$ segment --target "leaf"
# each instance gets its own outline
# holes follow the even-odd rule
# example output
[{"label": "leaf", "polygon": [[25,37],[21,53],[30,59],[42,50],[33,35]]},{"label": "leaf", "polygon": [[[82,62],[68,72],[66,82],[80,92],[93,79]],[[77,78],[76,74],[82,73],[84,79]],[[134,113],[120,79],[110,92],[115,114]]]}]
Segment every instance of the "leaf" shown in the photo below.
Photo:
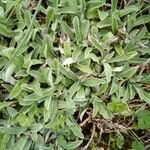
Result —
[{"label": "leaf", "polygon": [[28,128],[20,127],[4,127],[0,126],[0,132],[3,133],[7,134],[18,135],[24,133],[27,129]]},{"label": "leaf", "polygon": [[19,114],[16,119],[19,124],[23,127],[30,127],[33,121],[33,118],[29,117],[24,114]]},{"label": "leaf", "polygon": [[43,0],[40,0],[38,3],[36,10],[34,14],[31,22],[30,23],[29,29],[28,27],[26,34],[25,32],[25,35],[22,40],[17,46],[14,53],[13,54],[6,66],[7,67],[15,58],[15,56],[17,56],[21,54],[22,53],[24,52],[22,51],[20,51],[24,48],[25,44],[27,44],[28,43],[31,37],[32,33],[32,26],[38,12],[40,5],[42,1]]},{"label": "leaf", "polygon": [[52,69],[50,69],[48,73],[48,75],[47,79],[49,83],[52,87],[54,87],[54,83],[53,78]]},{"label": "leaf", "polygon": [[104,84],[102,84],[98,90],[96,95],[100,95],[106,92],[107,88],[108,88],[108,84],[106,83]]},{"label": "leaf", "polygon": [[70,130],[74,133],[73,134],[81,139],[84,139],[84,136],[82,132],[81,133],[81,128],[75,124],[76,125],[70,126]]},{"label": "leaf", "polygon": [[10,135],[0,133],[0,146],[1,144],[0,150],[2,150],[6,149],[6,145],[10,137],[8,136]]},{"label": "leaf", "polygon": [[82,142],[82,140],[78,140],[80,141],[70,142],[69,142],[61,146],[65,149],[70,150],[76,149]]},{"label": "leaf", "polygon": [[95,117],[98,112],[106,119],[111,119],[112,118],[112,114],[111,113],[107,108],[105,104],[102,100],[95,96],[92,97],[93,103],[93,112],[92,117]]},{"label": "leaf", "polygon": [[35,123],[33,124],[32,124],[31,128],[31,132],[36,133],[39,131],[43,128],[43,125],[40,123]]},{"label": "leaf", "polygon": [[48,7],[46,11],[46,26],[48,27],[50,24],[54,16],[54,12],[52,8],[50,7]]},{"label": "leaf", "polygon": [[136,52],[130,52],[126,53],[123,59],[126,60],[132,59],[134,57],[139,53]]},{"label": "leaf", "polygon": [[10,66],[8,67],[7,68],[4,75],[4,81],[8,82],[10,79],[16,67],[14,64],[10,64],[12,65],[8,65]]},{"label": "leaf", "polygon": [[100,0],[102,1],[96,0],[92,0],[94,1],[89,1],[87,2],[88,10],[91,10],[89,11],[102,7],[104,4],[105,6],[106,1],[105,3],[105,0]]},{"label": "leaf", "polygon": [[117,101],[112,101],[114,102],[109,102],[107,105],[108,110],[112,112],[118,113],[127,112],[129,111],[128,105],[126,103]]},{"label": "leaf", "polygon": [[71,8],[66,6],[66,7],[61,8],[56,12],[59,14],[76,14],[75,10]]},{"label": "leaf", "polygon": [[112,74],[112,70],[111,66],[107,63],[102,64],[104,65],[104,70],[106,77],[107,82],[108,84],[111,80]]},{"label": "leaf", "polygon": [[126,53],[124,57],[120,56],[117,56],[112,58],[107,62],[109,63],[120,62],[129,60],[136,56],[138,53],[136,52],[129,52],[127,53]]},{"label": "leaf", "polygon": [[44,95],[43,94],[42,90],[40,86],[40,82],[38,80],[34,80],[32,84],[33,91],[36,92],[34,93],[40,96]]},{"label": "leaf", "polygon": [[92,74],[93,71],[91,70],[89,66],[84,65],[80,64],[76,65],[76,67],[81,71],[85,73]]},{"label": "leaf", "polygon": [[70,88],[68,92],[69,93],[69,97],[71,97],[81,88],[80,83],[79,85],[76,81]]},{"label": "leaf", "polygon": [[1,24],[0,25],[0,35],[10,38],[14,36],[15,34],[16,33],[10,30],[5,26]]},{"label": "leaf", "polygon": [[109,13],[104,11],[98,11],[99,17],[101,21],[105,19],[107,16],[108,18]]},{"label": "leaf", "polygon": [[23,150],[30,150],[32,143],[33,142],[28,140],[25,145],[24,144]]},{"label": "leaf", "polygon": [[104,84],[106,81],[102,78],[88,77],[82,82],[82,86],[83,85],[91,87],[97,86],[101,84]]},{"label": "leaf", "polygon": [[150,115],[150,111],[146,110],[142,110],[144,111],[138,111],[136,114],[138,121],[138,128],[141,129],[149,129],[150,127],[150,121],[149,123]]},{"label": "leaf", "polygon": [[21,85],[29,80],[27,78],[23,78],[23,79],[18,81],[13,88],[10,93],[10,99],[12,99],[18,96],[22,90],[22,89]]},{"label": "leaf", "polygon": [[70,70],[68,70],[60,64],[59,63],[59,68],[60,72],[68,78],[74,81],[76,81],[78,78],[76,74],[75,74]]},{"label": "leaf", "polygon": [[116,140],[117,147],[120,149],[122,149],[125,142],[124,137],[120,134],[116,134],[115,140]]},{"label": "leaf", "polygon": [[111,0],[111,12],[113,13],[115,10],[116,12],[118,0]]},{"label": "leaf", "polygon": [[150,104],[150,93],[148,93],[143,90],[142,89],[135,86],[134,87],[135,89],[139,95],[141,100],[143,100],[149,104]]},{"label": "leaf", "polygon": [[138,26],[143,24],[143,25],[150,22],[150,18],[149,15],[143,15],[137,18],[136,19],[136,23],[135,21],[134,26]]},{"label": "leaf", "polygon": [[123,9],[120,10],[120,17],[126,16],[126,15],[130,13],[139,11],[140,7],[138,7],[134,5],[131,5],[127,6]]},{"label": "leaf", "polygon": [[67,98],[66,96],[66,102],[64,106],[63,106],[66,111],[70,114],[74,114],[76,109],[75,101],[72,100],[72,98]]},{"label": "leaf", "polygon": [[[113,33],[115,33],[116,35],[119,25],[118,23],[119,19],[119,12],[118,11],[114,11],[112,14],[112,18],[111,25]],[[117,0],[112,0],[115,1]]]},{"label": "leaf", "polygon": [[76,41],[79,43],[82,42],[83,38],[80,26],[79,18],[76,16],[73,18],[73,25],[75,32],[76,37]]},{"label": "leaf", "polygon": [[143,144],[143,143],[140,142],[136,140],[132,142],[132,148],[136,150],[146,150]]},{"label": "leaf", "polygon": [[124,57],[125,55],[124,51],[121,44],[119,42],[116,46],[115,44],[115,49],[116,51],[119,55],[120,56]]},{"label": "leaf", "polygon": [[123,71],[121,74],[122,77],[126,78],[130,78],[136,73],[138,68],[140,67],[136,66],[134,67],[132,67],[127,70]]},{"label": "leaf", "polygon": [[61,26],[63,30],[67,35],[70,39],[74,39],[74,35],[71,29],[66,23],[67,22],[62,21],[61,24]]},{"label": "leaf", "polygon": [[44,113],[43,111],[44,115],[44,122],[46,122],[50,119],[48,118],[53,118],[57,112],[57,106],[58,108],[57,104],[58,105],[56,100],[48,97],[47,98],[44,103]]},{"label": "leaf", "polygon": [[90,29],[90,24],[89,20],[83,20],[82,23],[81,32],[82,30],[83,39],[86,39],[88,37],[89,27]]},{"label": "leaf", "polygon": [[6,107],[7,107],[13,103],[11,102],[0,102],[0,110]]},{"label": "leaf", "polygon": [[111,18],[107,17],[103,20],[101,21],[97,24],[97,27],[101,29],[102,28],[108,27],[111,26]]},{"label": "leaf", "polygon": [[16,143],[14,145],[13,150],[18,150],[16,149],[23,150],[23,148],[25,145],[27,141],[27,137],[23,136],[24,137],[20,137]]},{"label": "leaf", "polygon": [[68,40],[64,42],[64,54],[66,58],[69,57],[71,57],[71,44],[70,40]]},{"label": "leaf", "polygon": [[94,37],[90,36],[89,39],[91,43],[94,47],[100,51],[102,58],[104,54],[104,50],[101,42],[100,42],[96,39]]},{"label": "leaf", "polygon": [[78,6],[76,1],[72,0],[67,0],[70,7],[72,9],[77,13],[78,13]]}]

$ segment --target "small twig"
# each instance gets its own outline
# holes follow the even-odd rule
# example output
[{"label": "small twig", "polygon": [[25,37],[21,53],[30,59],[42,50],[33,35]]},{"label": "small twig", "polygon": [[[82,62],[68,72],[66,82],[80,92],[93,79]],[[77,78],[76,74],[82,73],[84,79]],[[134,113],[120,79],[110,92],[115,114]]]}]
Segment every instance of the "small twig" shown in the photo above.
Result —
[{"label": "small twig", "polygon": [[90,119],[90,117],[89,117],[83,121],[80,125],[80,127],[83,127]]},{"label": "small twig", "polygon": [[87,150],[93,139],[95,132],[95,124],[93,124],[93,128],[90,140],[88,142],[82,149],[83,150]]},{"label": "small twig", "polygon": [[107,150],[110,150],[110,146],[111,142],[110,141],[110,137],[108,141],[108,146]]}]

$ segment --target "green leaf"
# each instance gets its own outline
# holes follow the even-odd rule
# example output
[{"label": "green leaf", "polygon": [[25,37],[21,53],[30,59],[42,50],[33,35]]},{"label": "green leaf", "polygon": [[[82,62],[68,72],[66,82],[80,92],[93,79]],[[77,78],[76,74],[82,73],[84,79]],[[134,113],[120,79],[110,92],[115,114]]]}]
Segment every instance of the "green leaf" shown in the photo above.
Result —
[{"label": "green leaf", "polygon": [[136,140],[132,142],[132,148],[135,150],[146,150],[143,143],[140,142]]},{"label": "green leaf", "polygon": [[99,17],[101,21],[105,19],[107,16],[108,18],[109,13],[104,11],[98,11]]},{"label": "green leaf", "polygon": [[150,111],[146,110],[142,110],[144,111],[138,111],[136,114],[138,121],[138,128],[141,129],[149,129],[150,127],[150,121],[149,123],[150,115]]},{"label": "green leaf", "polygon": [[84,136],[82,132],[80,127],[79,126],[75,124],[76,125],[70,126],[70,130],[74,133],[73,134],[81,139],[84,139]]},{"label": "green leaf", "polygon": [[68,40],[64,42],[64,53],[65,57],[71,57],[71,44],[70,46],[71,42]]},{"label": "green leaf", "polygon": [[50,7],[48,7],[46,11],[46,26],[48,27],[50,24],[54,16],[54,13],[52,8]]},{"label": "green leaf", "polygon": [[0,133],[0,146],[1,144],[0,150],[2,150],[6,149],[6,145],[9,139],[9,135]]},{"label": "green leaf", "polygon": [[20,127],[4,127],[0,126],[0,132],[3,133],[7,134],[18,135],[24,133],[27,129],[28,128]]},{"label": "green leaf", "polygon": [[111,113],[107,108],[105,104],[102,100],[95,96],[92,97],[93,103],[93,115],[91,116],[95,117],[98,112],[106,119],[111,119],[112,118],[112,114]]},{"label": "green leaf", "polygon": [[29,117],[24,114],[19,114],[16,119],[19,124],[23,127],[30,127],[33,121],[33,118]]},{"label": "green leaf", "polygon": [[7,107],[13,103],[11,102],[0,102],[0,110],[6,107]]},{"label": "green leaf", "polygon": [[14,36],[15,34],[16,33],[10,30],[5,26],[1,24],[0,25],[0,35],[10,38]]},{"label": "green leaf", "polygon": [[104,20],[100,21],[97,25],[97,27],[101,29],[102,28],[108,27],[111,26],[111,18],[110,17],[106,17]]},{"label": "green leaf", "polygon": [[91,43],[94,47],[100,51],[102,58],[104,54],[104,50],[101,42],[100,42],[95,38],[91,36],[90,35],[89,39]]},{"label": "green leaf", "polygon": [[125,112],[129,111],[128,105],[126,103],[118,101],[114,101],[107,104],[107,106],[108,110],[112,112],[119,113]]},{"label": "green leaf", "polygon": [[80,64],[76,65],[76,67],[81,71],[85,73],[92,74],[93,71],[91,70],[89,66],[84,65]]},{"label": "green leaf", "polygon": [[44,103],[44,113],[43,111],[44,115],[44,122],[47,122],[49,119],[50,118],[54,117],[57,112],[57,101],[54,99],[47,97]]},{"label": "green leaf", "polygon": [[7,68],[4,75],[4,81],[8,82],[12,75],[16,67],[14,64],[10,64],[8,68],[7,66]]},{"label": "green leaf", "polygon": [[139,11],[140,7],[138,7],[134,5],[131,5],[127,6],[123,9],[120,10],[120,17],[126,16],[126,15],[130,13]]},{"label": "green leaf", "polygon": [[34,80],[34,82],[32,84],[33,89],[35,93],[36,94],[40,96],[44,95],[43,94],[42,90],[40,86],[40,82],[38,80]]},{"label": "green leaf", "polygon": [[68,69],[68,70],[60,64],[59,63],[59,68],[60,72],[68,78],[74,81],[76,81],[78,79],[77,75],[72,72],[72,71]]},{"label": "green leaf", "polygon": [[89,20],[83,20],[82,23],[81,32],[82,30],[83,39],[86,39],[88,37],[89,27],[90,29],[90,24]]},{"label": "green leaf", "polygon": [[78,6],[76,1],[72,0],[67,0],[70,7],[72,9],[77,13],[78,13]]},{"label": "green leaf", "polygon": [[71,29],[67,24],[66,22],[62,21],[61,24],[61,26],[63,30],[67,35],[70,39],[74,39],[74,35]]},{"label": "green leaf", "polygon": [[[118,30],[119,24],[118,25],[119,16],[119,12],[118,11],[114,11],[112,14],[112,18],[111,25],[113,33],[115,33],[116,34]],[[112,0],[115,1],[117,0]]]},{"label": "green leaf", "polygon": [[82,86],[78,83],[76,81],[70,88],[68,92],[69,93],[69,97],[72,97],[81,87]]},{"label": "green leaf", "polygon": [[104,70],[106,77],[107,82],[108,84],[111,80],[112,74],[112,70],[111,66],[107,63],[102,64],[104,65]]},{"label": "green leaf", "polygon": [[150,104],[150,93],[148,93],[143,90],[142,89],[135,86],[134,85],[135,89],[139,95],[141,100],[143,100],[149,104]]},{"label": "green leaf", "polygon": [[82,85],[88,86],[91,87],[97,86],[101,84],[104,84],[106,82],[105,79],[101,78],[89,77],[87,77],[84,81],[83,79]]},{"label": "green leaf", "polygon": [[118,0],[111,0],[111,12],[113,13],[115,10],[116,12]]},{"label": "green leaf", "polygon": [[125,141],[123,136],[121,134],[117,134],[115,138],[116,138],[116,144],[119,149],[122,149]]},{"label": "green leaf", "polygon": [[53,88],[54,84],[52,72],[52,69],[50,69],[48,73],[48,81],[49,83]]},{"label": "green leaf", "polygon": [[101,94],[105,93],[108,87],[108,84],[106,83],[104,84],[102,84],[98,90],[97,93],[97,95],[101,95]]},{"label": "green leaf", "polygon": [[88,8],[90,11],[93,10],[94,10],[103,6],[103,4],[104,6],[106,2],[104,1],[106,0],[100,0],[102,1],[96,0],[92,0],[94,1],[89,1],[87,2]]},{"label": "green leaf", "polygon": [[23,79],[18,81],[13,88],[10,93],[10,99],[12,99],[18,96],[22,90],[21,84],[22,86],[22,84],[27,82],[29,80],[27,78],[23,78]]},{"label": "green leaf", "polygon": [[111,95],[115,93],[119,88],[119,86],[117,80],[114,78],[113,77],[112,83],[109,94]]},{"label": "green leaf", "polygon": [[69,142],[61,146],[65,149],[70,150],[71,150],[75,149],[84,141],[80,140],[79,141],[71,142]]},{"label": "green leaf", "polygon": [[123,71],[121,74],[122,77],[126,78],[130,78],[136,73],[138,68],[140,67],[136,66],[134,67],[132,67],[127,70]]},{"label": "green leaf", "polygon": [[143,15],[141,16],[137,18],[136,19],[136,23],[135,21],[134,26],[144,25],[145,24],[150,22],[150,18],[149,15]]},{"label": "green leaf", "polygon": [[43,128],[43,125],[40,123],[35,123],[33,124],[32,124],[31,128],[31,132],[36,133],[39,131]]},{"label": "green leaf", "polygon": [[79,18],[76,16],[73,18],[73,25],[75,32],[76,37],[76,41],[79,43],[82,42],[83,38],[80,26]]},{"label": "green leaf", "polygon": [[124,57],[125,55],[124,51],[121,44],[119,43],[115,45],[115,49],[116,51],[119,55],[120,56]]},{"label": "green leaf", "polygon": [[24,137],[20,137],[16,143],[14,145],[13,150],[23,150],[23,148],[25,145],[27,141],[27,137],[23,136]]}]

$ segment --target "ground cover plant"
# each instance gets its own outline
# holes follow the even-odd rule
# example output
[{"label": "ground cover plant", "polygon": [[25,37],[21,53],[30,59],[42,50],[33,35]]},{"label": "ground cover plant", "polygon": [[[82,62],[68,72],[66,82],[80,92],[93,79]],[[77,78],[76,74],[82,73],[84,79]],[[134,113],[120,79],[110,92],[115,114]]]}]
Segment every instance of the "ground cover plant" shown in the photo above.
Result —
[{"label": "ground cover plant", "polygon": [[150,56],[150,0],[0,0],[0,150],[101,150],[146,150],[150,149]]}]

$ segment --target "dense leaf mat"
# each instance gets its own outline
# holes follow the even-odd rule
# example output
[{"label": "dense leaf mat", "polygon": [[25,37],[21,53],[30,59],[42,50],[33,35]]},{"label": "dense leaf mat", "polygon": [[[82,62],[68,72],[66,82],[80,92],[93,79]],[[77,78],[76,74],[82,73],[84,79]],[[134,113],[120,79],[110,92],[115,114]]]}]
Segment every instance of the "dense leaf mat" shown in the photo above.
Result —
[{"label": "dense leaf mat", "polygon": [[101,150],[106,149],[115,150],[120,149],[125,150],[129,149],[140,150],[150,149],[150,92],[150,0],[53,0],[0,0],[0,103],[0,150],[70,150],[82,149]]}]

